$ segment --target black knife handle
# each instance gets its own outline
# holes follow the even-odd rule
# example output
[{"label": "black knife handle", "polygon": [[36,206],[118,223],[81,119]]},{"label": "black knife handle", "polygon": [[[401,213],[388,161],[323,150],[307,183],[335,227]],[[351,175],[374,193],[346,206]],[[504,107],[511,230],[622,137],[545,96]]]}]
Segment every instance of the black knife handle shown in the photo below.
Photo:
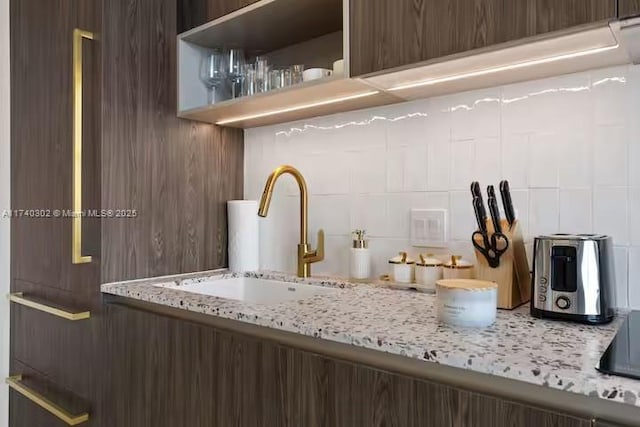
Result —
[{"label": "black knife handle", "polygon": [[487,212],[485,208],[484,201],[480,185],[480,183],[476,181],[471,183],[471,193],[473,198],[474,210],[475,208],[477,198],[479,200],[478,204],[479,214],[477,212],[476,215],[477,217],[486,219],[487,216]]},{"label": "black knife handle", "polygon": [[478,197],[474,197],[473,201],[473,205],[476,218],[478,226],[480,231],[486,233],[487,229],[486,222],[486,212],[483,201]]},{"label": "black knife handle", "polygon": [[514,225],[515,219],[515,212],[511,196],[509,184],[507,180],[503,180],[500,184],[500,190],[506,218],[510,226]]},{"label": "black knife handle", "polygon": [[497,200],[495,196],[495,190],[493,185],[489,185],[487,191],[489,196],[487,201],[489,210],[494,227],[494,231],[498,233],[502,233],[501,218]]}]

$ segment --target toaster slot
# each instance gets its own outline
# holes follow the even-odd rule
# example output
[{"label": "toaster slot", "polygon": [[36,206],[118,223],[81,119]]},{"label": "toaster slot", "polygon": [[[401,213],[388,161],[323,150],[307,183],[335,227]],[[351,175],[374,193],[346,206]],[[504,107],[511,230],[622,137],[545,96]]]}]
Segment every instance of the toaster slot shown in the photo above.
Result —
[{"label": "toaster slot", "polygon": [[571,246],[554,246],[552,249],[552,255],[551,260],[552,264],[551,287],[553,291],[568,292],[577,292],[577,251],[575,247]]}]

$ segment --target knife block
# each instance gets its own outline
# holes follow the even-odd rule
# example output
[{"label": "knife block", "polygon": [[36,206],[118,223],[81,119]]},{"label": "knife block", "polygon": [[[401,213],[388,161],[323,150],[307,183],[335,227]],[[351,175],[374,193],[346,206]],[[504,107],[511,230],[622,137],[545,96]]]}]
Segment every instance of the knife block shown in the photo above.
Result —
[{"label": "knife block", "polygon": [[[500,265],[496,268],[490,267],[487,260],[482,253],[475,249],[476,261],[476,279],[496,282],[498,286],[498,308],[507,309],[514,309],[530,300],[530,293],[531,274],[529,268],[521,228],[517,219],[511,228],[506,220],[502,220],[502,229],[509,242],[509,246],[506,252],[500,257]],[[486,225],[490,237],[494,232],[494,226],[489,218]],[[482,244],[481,238],[476,238],[477,243]]]}]

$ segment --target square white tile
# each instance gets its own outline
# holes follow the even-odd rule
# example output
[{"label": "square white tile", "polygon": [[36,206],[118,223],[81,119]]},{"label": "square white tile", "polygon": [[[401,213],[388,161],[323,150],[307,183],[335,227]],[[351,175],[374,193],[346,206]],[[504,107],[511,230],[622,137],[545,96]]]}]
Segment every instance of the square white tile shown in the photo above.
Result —
[{"label": "square white tile", "polygon": [[389,236],[389,231],[387,228],[387,195],[374,195],[364,194],[352,196],[351,205],[351,210],[350,215],[351,219],[350,226],[350,230],[360,229],[364,229],[367,235],[373,237],[385,237]]},{"label": "square white tile", "polygon": [[529,148],[529,135],[525,134],[511,134],[503,136],[502,147],[502,178],[509,180],[511,189],[528,188],[529,163],[530,163],[528,156]]},{"label": "square white tile", "polygon": [[621,189],[615,188],[609,189],[596,189],[594,192],[593,202],[594,216],[594,233],[603,234],[612,236],[615,244],[621,246],[629,244],[628,209],[628,191],[625,187]]},{"label": "square white tile", "polygon": [[640,187],[633,187],[629,189],[629,215],[630,237],[630,243],[635,246],[640,246]]},{"label": "square white tile", "polygon": [[628,284],[629,306],[631,308],[640,310],[640,247],[636,246],[629,249],[629,279]]},{"label": "square white tile", "polygon": [[593,228],[592,221],[592,191],[588,189],[586,190],[581,190],[560,190],[560,224],[559,228],[560,232],[569,233],[591,233]]},{"label": "square white tile", "polygon": [[555,233],[559,231],[559,191],[552,189],[532,189],[529,193],[529,234],[533,237],[540,235]]},{"label": "square white tile", "polygon": [[447,191],[450,187],[451,146],[449,138],[438,138],[430,139],[427,143],[427,191]]},{"label": "square white tile", "polygon": [[628,182],[628,166],[629,158],[627,129],[622,126],[598,126],[595,130],[594,159],[594,182],[596,186],[626,186]]},{"label": "square white tile", "polygon": [[475,169],[476,147],[475,140],[453,140],[451,144],[451,190],[461,190],[468,189],[472,181],[475,181]]},{"label": "square white tile", "polygon": [[528,156],[529,164],[529,176],[528,180],[530,188],[557,188],[559,181],[559,172],[560,158],[559,154],[561,150],[562,141],[556,133],[537,133],[530,137]]},{"label": "square white tile", "polygon": [[629,274],[628,255],[628,249],[625,247],[614,247],[614,259],[616,278],[616,307],[625,308],[629,306],[628,291],[628,278]]},{"label": "square white tile", "polygon": [[602,70],[595,70],[591,72],[591,83],[593,95],[594,109],[594,117],[596,125],[624,125],[626,121],[628,105],[629,85],[629,72],[628,74],[629,66],[624,66],[609,68]]},{"label": "square white tile", "polygon": [[326,235],[349,235],[351,230],[350,223],[350,198],[346,195],[333,195],[323,196],[311,196],[309,203],[309,235],[317,234],[319,229],[324,229]]},{"label": "square white tile", "polygon": [[497,186],[502,176],[501,147],[501,141],[497,138],[481,138],[476,140],[475,151],[475,173],[474,177],[482,183],[492,184]]},{"label": "square white tile", "polygon": [[450,235],[452,240],[467,240],[471,243],[471,235],[477,228],[477,221],[476,221],[472,205],[472,199],[470,193],[467,191],[456,191],[450,193],[450,217],[451,231]]},{"label": "square white tile", "polygon": [[387,159],[385,146],[359,151],[354,151],[347,153],[349,160],[350,184],[350,192],[354,194],[377,193],[381,193],[385,192],[386,186],[386,181]]}]

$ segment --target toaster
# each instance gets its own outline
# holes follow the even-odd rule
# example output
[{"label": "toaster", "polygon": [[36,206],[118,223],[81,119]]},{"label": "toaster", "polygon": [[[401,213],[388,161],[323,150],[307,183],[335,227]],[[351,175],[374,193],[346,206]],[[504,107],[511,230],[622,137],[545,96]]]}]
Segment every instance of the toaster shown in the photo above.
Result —
[{"label": "toaster", "polygon": [[534,248],[531,300],[531,314],[538,318],[567,320],[591,324],[607,323],[613,319],[615,305],[615,277],[612,238],[604,235],[584,234],[557,234],[553,235],[535,237]]}]

